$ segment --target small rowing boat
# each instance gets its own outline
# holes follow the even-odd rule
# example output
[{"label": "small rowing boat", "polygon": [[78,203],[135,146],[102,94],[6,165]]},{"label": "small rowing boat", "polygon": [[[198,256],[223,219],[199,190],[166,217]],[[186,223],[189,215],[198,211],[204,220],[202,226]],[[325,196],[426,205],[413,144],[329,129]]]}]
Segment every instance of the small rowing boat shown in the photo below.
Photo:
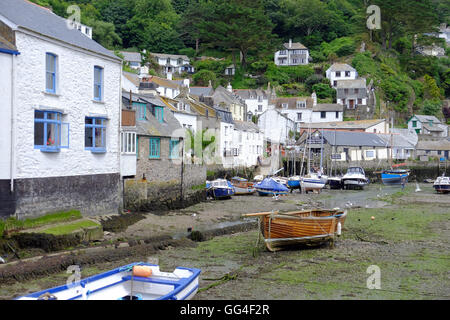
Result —
[{"label": "small rowing boat", "polygon": [[131,264],[97,275],[72,283],[34,293],[19,298],[16,300],[189,300],[198,292],[200,269],[191,268],[177,267],[172,273],[161,272],[158,265],[139,262]]},{"label": "small rowing boat", "polygon": [[239,177],[233,177],[231,180],[231,184],[232,184],[235,190],[235,195],[247,195],[255,193],[255,191],[254,184],[246,179]]},{"label": "small rowing boat", "polygon": [[347,210],[324,210],[317,209],[313,210],[298,211],[285,213],[275,212],[266,212],[249,214],[245,214],[246,217],[260,217],[260,227],[266,246],[269,251],[277,251],[286,246],[302,244],[322,243],[328,241],[334,241],[335,235],[340,235],[347,215]]}]

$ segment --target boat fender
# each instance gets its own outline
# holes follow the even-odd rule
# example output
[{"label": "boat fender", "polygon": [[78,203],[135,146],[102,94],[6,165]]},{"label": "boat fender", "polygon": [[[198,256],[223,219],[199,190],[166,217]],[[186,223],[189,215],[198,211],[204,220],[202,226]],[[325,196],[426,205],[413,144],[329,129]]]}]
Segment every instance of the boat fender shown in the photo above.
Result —
[{"label": "boat fender", "polygon": [[342,226],[341,228],[341,224],[342,223],[338,222],[337,227],[337,235],[340,236],[341,234],[342,229],[341,231]]},{"label": "boat fender", "polygon": [[135,276],[147,278],[151,276],[152,274],[152,269],[148,266],[133,266],[132,274]]}]

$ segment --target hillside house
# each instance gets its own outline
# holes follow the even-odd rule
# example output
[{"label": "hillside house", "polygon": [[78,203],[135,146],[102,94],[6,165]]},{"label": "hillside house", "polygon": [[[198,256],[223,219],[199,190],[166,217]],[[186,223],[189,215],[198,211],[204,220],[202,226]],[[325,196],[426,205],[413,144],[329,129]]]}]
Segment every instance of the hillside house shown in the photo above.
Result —
[{"label": "hillside house", "polygon": [[364,107],[368,105],[368,100],[369,96],[368,91],[366,85],[366,79],[362,78],[351,80],[337,80],[336,88],[337,92],[337,103],[345,106],[346,109],[355,109],[359,107]]},{"label": "hillside house", "polygon": [[413,130],[418,134],[425,135],[437,138],[444,138],[448,136],[448,127],[446,124],[442,124],[441,121],[434,116],[424,115],[413,115],[408,121],[408,129]]},{"label": "hillside house", "polygon": [[284,43],[281,49],[275,52],[274,61],[277,66],[290,66],[305,65],[309,64],[310,56],[309,49],[302,44],[297,42],[293,43],[291,38],[288,43]]},{"label": "hillside house", "polygon": [[358,78],[358,72],[354,68],[347,64],[339,63],[334,63],[330,68],[326,70],[326,76],[330,81],[332,87],[335,88],[337,87],[337,82],[340,80],[354,80]]},{"label": "hillside house", "polygon": [[155,62],[161,67],[163,74],[180,74],[184,73],[193,74],[195,71],[194,67],[190,63],[190,59],[185,55],[179,55],[156,53],[150,53],[150,55]]}]

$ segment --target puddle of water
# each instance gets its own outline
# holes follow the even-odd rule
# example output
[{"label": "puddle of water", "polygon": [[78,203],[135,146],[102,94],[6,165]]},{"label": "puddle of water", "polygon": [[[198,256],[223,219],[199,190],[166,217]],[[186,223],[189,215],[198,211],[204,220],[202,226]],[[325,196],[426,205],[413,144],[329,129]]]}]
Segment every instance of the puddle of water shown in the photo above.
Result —
[{"label": "puddle of water", "polygon": [[389,204],[385,201],[377,200],[377,198],[384,197],[401,191],[401,186],[386,186],[379,184],[375,184],[364,187],[364,190],[324,190],[323,194],[328,196],[320,200],[325,208],[348,208],[352,207],[375,208],[380,208]]}]

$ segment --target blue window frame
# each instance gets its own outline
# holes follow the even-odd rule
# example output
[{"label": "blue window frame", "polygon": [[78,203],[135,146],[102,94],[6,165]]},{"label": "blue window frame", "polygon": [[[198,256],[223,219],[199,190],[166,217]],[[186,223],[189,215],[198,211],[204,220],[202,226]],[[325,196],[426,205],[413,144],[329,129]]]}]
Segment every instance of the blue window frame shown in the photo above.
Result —
[{"label": "blue window frame", "polygon": [[164,121],[163,114],[163,107],[159,107],[155,106],[154,109],[156,119],[161,123]]},{"label": "blue window frame", "polygon": [[85,117],[85,149],[90,151],[94,153],[106,153],[106,119],[102,118],[90,117]]},{"label": "blue window frame", "polygon": [[156,159],[160,158],[160,138],[150,138],[149,143],[149,158],[152,159]]},{"label": "blue window frame", "polygon": [[169,158],[172,159],[178,159],[179,157],[179,140],[170,140],[169,151]]},{"label": "blue window frame", "polygon": [[146,120],[146,104],[144,103],[133,102],[133,105],[136,107],[138,116],[138,120]]},{"label": "blue window frame", "polygon": [[94,66],[94,100],[98,101],[102,101],[103,87],[103,68],[102,68],[98,66]]},{"label": "blue window frame", "polygon": [[69,125],[62,122],[62,115],[60,112],[52,111],[43,111],[35,110],[34,115],[34,148],[39,149],[44,152],[59,152],[61,148],[69,148]]},{"label": "blue window frame", "polygon": [[50,53],[46,53],[46,92],[55,93],[56,93],[56,70],[57,56],[54,54]]}]

